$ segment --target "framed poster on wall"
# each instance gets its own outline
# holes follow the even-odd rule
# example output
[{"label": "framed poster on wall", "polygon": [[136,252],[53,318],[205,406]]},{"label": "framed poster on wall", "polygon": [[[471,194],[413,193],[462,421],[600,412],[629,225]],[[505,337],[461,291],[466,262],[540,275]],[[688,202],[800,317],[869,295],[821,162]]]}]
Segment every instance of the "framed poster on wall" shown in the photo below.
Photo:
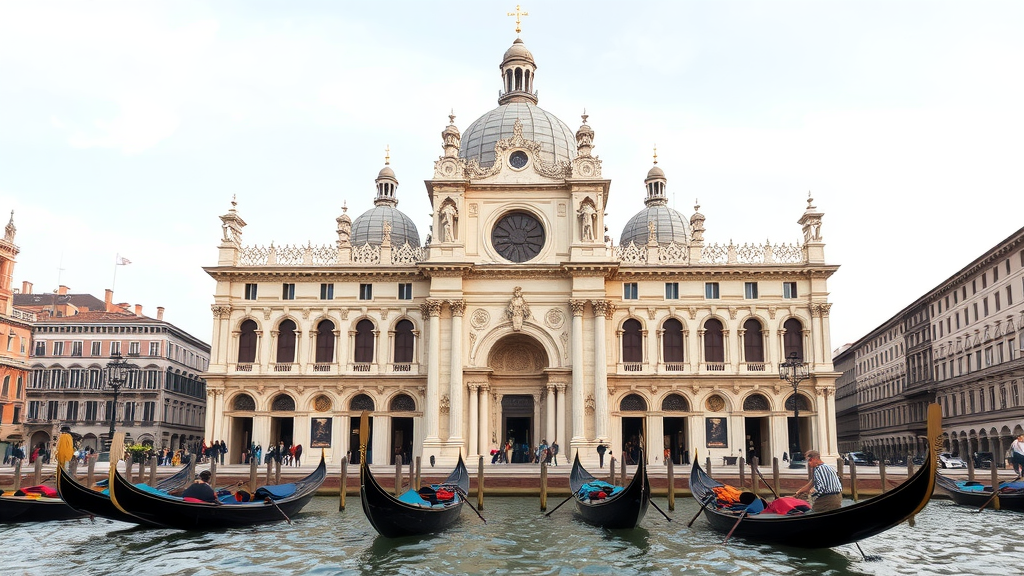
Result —
[{"label": "framed poster on wall", "polygon": [[706,417],[706,446],[709,448],[728,448],[727,420],[723,417]]},{"label": "framed poster on wall", "polygon": [[331,446],[332,428],[332,418],[313,418],[311,421],[311,442],[310,446],[313,448],[327,448]]}]

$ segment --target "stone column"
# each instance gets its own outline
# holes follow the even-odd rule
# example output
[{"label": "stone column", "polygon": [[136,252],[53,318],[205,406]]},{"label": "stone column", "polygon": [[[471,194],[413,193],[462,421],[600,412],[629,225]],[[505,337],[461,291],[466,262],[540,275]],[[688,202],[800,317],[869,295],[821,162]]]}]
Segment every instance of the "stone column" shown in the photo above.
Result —
[{"label": "stone column", "polygon": [[333,332],[335,340],[335,350],[332,358],[333,362],[339,366],[339,372],[343,373],[345,371],[346,361],[344,354],[346,347],[343,345],[345,341],[341,339],[342,333],[340,329],[335,329]]},{"label": "stone column", "polygon": [[556,427],[555,437],[561,446],[565,446],[565,450],[568,451],[568,446],[565,442],[565,409],[564,411],[566,386],[563,382],[556,385],[557,392]]},{"label": "stone column", "polygon": [[490,433],[489,428],[490,411],[489,406],[489,385],[485,383],[478,385],[479,391],[479,427],[478,431],[479,437],[479,448],[482,454],[487,452],[491,444],[489,440]]},{"label": "stone column", "polygon": [[555,421],[555,417],[557,409],[554,384],[547,384],[546,417],[546,422],[544,438],[550,439],[550,442],[555,442],[557,438],[557,433]]},{"label": "stone column", "polygon": [[594,359],[595,435],[598,441],[606,441],[608,437],[608,419],[609,415],[608,406],[606,341],[606,327],[607,321],[614,312],[614,308],[607,300],[591,300],[594,313]]},{"label": "stone column", "polygon": [[469,447],[468,454],[470,458],[477,458],[480,454],[485,454],[486,446],[480,446],[479,441],[479,386],[476,384],[469,384]]},{"label": "stone column", "polygon": [[463,442],[463,363],[461,347],[462,339],[462,322],[465,310],[465,300],[450,300],[448,303],[452,316],[451,320],[450,393],[449,443],[461,446]]},{"label": "stone column", "polygon": [[439,434],[440,394],[439,386],[440,364],[440,316],[442,305],[442,300],[428,300],[422,305],[424,314],[428,319],[428,348],[427,385],[425,395],[424,421],[425,427],[425,444],[436,444],[440,443]]},{"label": "stone column", "polygon": [[572,438],[572,445],[580,445],[586,441],[584,415],[584,406],[585,398],[583,376],[584,361],[583,356],[583,316],[586,300],[570,300],[569,304],[573,315],[572,324]]}]

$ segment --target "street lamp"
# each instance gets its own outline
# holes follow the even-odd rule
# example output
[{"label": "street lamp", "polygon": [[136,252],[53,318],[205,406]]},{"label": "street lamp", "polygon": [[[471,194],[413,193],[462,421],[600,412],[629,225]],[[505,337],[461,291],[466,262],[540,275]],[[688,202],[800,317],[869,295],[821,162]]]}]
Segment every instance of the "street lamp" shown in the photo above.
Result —
[{"label": "street lamp", "polygon": [[788,382],[793,386],[793,396],[796,430],[795,441],[795,450],[791,452],[790,468],[796,468],[801,466],[797,464],[797,454],[800,454],[800,460],[804,460],[800,445],[799,408],[798,386],[800,382],[809,378],[808,370],[807,366],[795,352],[791,352],[786,361],[779,365],[779,378]]},{"label": "street lamp", "polygon": [[120,353],[116,353],[111,356],[106,368],[106,384],[113,392],[113,396],[112,409],[110,415],[110,420],[109,437],[108,442],[112,442],[115,431],[115,426],[118,403],[118,397],[120,389],[128,379],[131,372],[137,369],[137,366],[129,363],[127,359],[122,357]]}]

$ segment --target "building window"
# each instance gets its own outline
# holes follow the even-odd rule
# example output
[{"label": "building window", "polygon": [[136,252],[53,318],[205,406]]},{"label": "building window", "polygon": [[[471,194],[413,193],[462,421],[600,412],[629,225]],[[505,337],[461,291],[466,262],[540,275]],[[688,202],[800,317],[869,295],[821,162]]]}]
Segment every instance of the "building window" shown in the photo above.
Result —
[{"label": "building window", "polygon": [[315,362],[319,364],[330,363],[334,361],[335,336],[334,332],[335,326],[333,322],[329,320],[322,320],[317,326]]},{"label": "building window", "polygon": [[154,402],[145,402],[144,407],[143,422],[151,422],[154,420],[156,403]]},{"label": "building window", "polygon": [[237,362],[241,364],[250,364],[255,362],[257,347],[257,333],[256,335],[257,323],[250,319],[243,322],[240,328]]},{"label": "building window", "polygon": [[998,265],[997,265],[993,267],[993,282],[994,282],[998,281],[999,277],[999,272]]},{"label": "building window", "polygon": [[757,282],[746,282],[744,286],[744,295],[745,299],[758,299],[758,286]]},{"label": "building window", "polygon": [[34,356],[46,356],[46,345],[45,341],[38,341],[35,345],[35,351]]},{"label": "building window", "polygon": [[398,283],[398,300],[412,300],[412,283]]},{"label": "building window", "polygon": [[51,421],[59,420],[59,403],[56,401],[47,401],[47,419]]},{"label": "building window", "polygon": [[245,292],[244,299],[249,300],[257,300],[257,284],[253,283],[246,283],[245,286]]},{"label": "building window", "polygon": [[720,299],[720,288],[718,282],[706,282],[705,285],[705,299]]},{"label": "building window", "polygon": [[121,354],[121,341],[112,341],[110,344],[110,355],[112,356]]},{"label": "building window", "polygon": [[141,352],[141,343],[137,341],[129,342],[129,356],[139,356]]},{"label": "building window", "polygon": [[320,300],[334,300],[334,287],[333,283],[321,283],[320,288]]},{"label": "building window", "polygon": [[1007,305],[1009,306],[1013,304],[1012,291],[1012,287],[1007,285],[1006,290],[1006,295]]},{"label": "building window", "polygon": [[149,349],[149,356],[160,356],[160,342],[150,342]]},{"label": "building window", "polygon": [[684,350],[682,329],[682,325],[680,321],[676,319],[667,319],[662,326],[663,330],[663,361],[666,363],[680,363],[684,362]]},{"label": "building window", "polygon": [[642,339],[641,326],[640,322],[634,319],[628,319],[623,323],[622,330],[622,361],[628,363],[633,363],[642,362],[643,358],[642,353]]},{"label": "building window", "polygon": [[296,336],[296,325],[294,321],[286,319],[278,326],[278,337],[276,362],[279,364],[290,364],[295,362]]},{"label": "building window", "polygon": [[81,357],[83,354],[83,341],[73,341],[71,349],[71,356],[76,357]]},{"label": "building window", "polygon": [[679,285],[677,282],[665,283],[665,299],[670,300],[675,300],[679,298]]},{"label": "building window", "polygon": [[798,297],[797,290],[797,286],[796,282],[783,282],[783,297],[787,299],[793,299]]},{"label": "building window", "polygon": [[357,363],[372,363],[374,358],[374,326],[371,320],[364,319],[358,322],[356,326],[354,361]]},{"label": "building window", "polygon": [[1001,310],[1001,294],[997,292],[995,293],[994,294],[994,301],[996,313],[997,312]]},{"label": "building window", "polygon": [[704,349],[705,361],[711,363],[724,363],[724,350],[723,325],[716,319],[710,319],[705,322],[704,345]]},{"label": "building window", "polygon": [[71,401],[67,403],[66,409],[65,420],[70,421],[78,421],[79,403],[76,401]]},{"label": "building window", "polygon": [[623,283],[623,300],[634,300],[638,299],[638,287],[637,283]]},{"label": "building window", "polygon": [[[53,342],[53,356],[63,356],[64,352],[64,342],[60,341],[61,342]],[[987,314],[987,309],[986,312]]]},{"label": "building window", "polygon": [[372,300],[372,284],[359,284],[359,300]]},{"label": "building window", "polygon": [[803,337],[802,333],[803,329],[800,321],[792,317],[783,324],[783,328],[785,331],[783,342],[784,347],[783,354],[784,358],[787,358],[794,353],[798,359],[802,361],[804,355],[803,350]]},{"label": "building window", "polygon": [[295,300],[295,283],[284,283],[282,286],[282,300]]},{"label": "building window", "polygon": [[403,319],[396,324],[395,329],[395,338],[394,363],[399,364],[413,362],[414,343],[413,322]]},{"label": "building window", "polygon": [[98,420],[97,414],[98,412],[98,401],[87,401],[85,404],[85,421],[94,421]]},{"label": "building window", "polygon": [[101,355],[101,342],[97,341],[93,341],[91,344],[91,356],[96,357]]},{"label": "building window", "polygon": [[748,363],[764,363],[764,354],[762,328],[761,323],[757,320],[752,318],[744,322],[744,347],[745,361]]}]

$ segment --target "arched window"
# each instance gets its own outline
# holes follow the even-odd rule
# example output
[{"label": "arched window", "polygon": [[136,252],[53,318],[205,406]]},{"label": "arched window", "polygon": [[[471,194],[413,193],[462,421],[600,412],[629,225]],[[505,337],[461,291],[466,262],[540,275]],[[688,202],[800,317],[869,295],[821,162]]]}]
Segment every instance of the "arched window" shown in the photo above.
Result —
[{"label": "arched window", "polygon": [[335,326],[333,322],[329,320],[323,320],[317,324],[316,352],[315,363],[332,363],[334,359],[335,337],[334,332]]},{"label": "arched window", "polygon": [[354,359],[356,363],[369,363],[373,362],[374,354],[374,325],[369,319],[365,319],[358,322],[356,326],[355,345]]},{"label": "arched window", "polygon": [[233,409],[237,411],[255,411],[255,401],[249,394],[240,394],[233,400]]},{"label": "arched window", "polygon": [[393,412],[410,412],[415,411],[415,402],[412,397],[406,394],[399,394],[392,399],[390,403],[389,410]]},{"label": "arched window", "polygon": [[760,363],[764,362],[764,355],[762,329],[761,323],[755,319],[749,319],[742,324],[745,330],[744,339],[744,345],[745,361],[749,363]]},{"label": "arched window", "polygon": [[689,407],[688,402],[685,397],[679,394],[670,394],[663,399],[662,406],[662,411],[672,411],[689,412]]},{"label": "arched window", "polygon": [[374,411],[375,407],[373,400],[367,394],[357,394],[350,402],[350,411]]},{"label": "arched window", "polygon": [[289,364],[295,362],[296,330],[296,325],[293,320],[287,319],[280,323],[278,327],[278,337],[276,362],[279,364]]},{"label": "arched window", "polygon": [[647,402],[643,397],[637,394],[630,394],[625,396],[620,403],[620,411],[647,411]]},{"label": "arched window", "polygon": [[770,411],[770,405],[768,400],[763,394],[752,394],[745,399],[743,405],[743,410],[748,411]]},{"label": "arched window", "polygon": [[784,357],[787,358],[794,353],[801,362],[804,356],[803,345],[802,325],[799,320],[792,318],[783,323],[783,328],[785,332],[783,344],[784,346]]},{"label": "arched window", "polygon": [[663,325],[663,355],[665,363],[682,363],[684,359],[682,325],[680,321],[675,319],[667,319]]},{"label": "arched window", "polygon": [[642,351],[642,343],[641,326],[640,322],[634,319],[628,319],[623,323],[622,348],[622,362],[642,362],[643,358]]},{"label": "arched window", "polygon": [[295,411],[295,403],[293,398],[286,394],[280,394],[272,400],[271,409],[273,411]]},{"label": "arched window", "polygon": [[799,394],[795,394],[788,397],[785,404],[785,409],[788,411],[793,411],[799,402],[799,410],[811,411],[811,404],[805,396]]},{"label": "arched window", "polygon": [[238,349],[238,363],[254,363],[256,358],[257,344],[258,338],[256,333],[257,325],[255,321],[250,319],[245,321],[241,324],[240,331]]},{"label": "arched window", "polygon": [[394,363],[411,363],[413,360],[414,338],[413,331],[414,326],[412,322],[408,320],[400,320],[395,327]]},{"label": "arched window", "polygon": [[723,327],[720,321],[716,319],[710,319],[705,322],[704,346],[705,358],[705,362],[720,363],[724,362],[724,352]]}]

